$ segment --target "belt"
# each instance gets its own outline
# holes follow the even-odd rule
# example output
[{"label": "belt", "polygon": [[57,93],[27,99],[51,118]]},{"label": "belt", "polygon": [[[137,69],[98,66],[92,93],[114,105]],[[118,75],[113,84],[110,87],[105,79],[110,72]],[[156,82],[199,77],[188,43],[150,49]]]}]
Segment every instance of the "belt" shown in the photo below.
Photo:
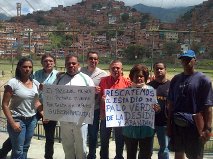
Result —
[{"label": "belt", "polygon": [[28,120],[32,119],[34,116],[29,117],[21,116],[17,116],[13,118],[15,119]]}]

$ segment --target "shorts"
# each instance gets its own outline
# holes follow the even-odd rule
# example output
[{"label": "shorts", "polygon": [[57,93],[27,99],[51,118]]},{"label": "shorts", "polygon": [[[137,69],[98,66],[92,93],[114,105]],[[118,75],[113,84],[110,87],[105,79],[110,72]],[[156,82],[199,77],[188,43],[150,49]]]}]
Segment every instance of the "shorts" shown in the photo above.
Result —
[{"label": "shorts", "polygon": [[170,150],[176,152],[185,152],[186,156],[191,159],[202,158],[203,156],[204,145],[201,141],[197,130],[196,127],[192,126],[186,127],[182,127],[175,124],[173,126],[173,133],[170,142]]}]

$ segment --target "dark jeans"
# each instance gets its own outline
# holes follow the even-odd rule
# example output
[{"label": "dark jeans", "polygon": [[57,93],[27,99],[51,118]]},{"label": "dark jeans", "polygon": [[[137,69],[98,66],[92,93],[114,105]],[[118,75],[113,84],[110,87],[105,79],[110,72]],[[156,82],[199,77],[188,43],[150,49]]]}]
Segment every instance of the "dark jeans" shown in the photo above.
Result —
[{"label": "dark jeans", "polygon": [[[45,156],[44,154],[45,159],[53,159],[54,149],[54,138],[55,130],[57,122],[58,121],[49,121],[49,122],[45,124],[44,122],[43,125],[45,132],[46,143],[45,144]],[[37,120],[39,121],[41,118],[40,114],[38,112],[37,114]]]},{"label": "dark jeans", "polygon": [[0,150],[0,158],[5,158],[10,151],[12,150],[12,146],[9,136],[6,141],[5,139],[5,142],[3,144],[1,149]]},{"label": "dark jeans", "polygon": [[[106,128],[106,120],[101,120],[100,129],[101,142],[101,146],[100,155],[101,159],[109,159],[109,141],[112,129],[112,128]],[[122,127],[117,127],[113,128],[115,134],[116,153],[116,155],[114,159],[123,159],[123,153],[124,143],[124,139],[122,133]]]},{"label": "dark jeans", "polygon": [[96,157],[96,149],[98,134],[99,127],[99,123],[100,109],[98,109],[94,111],[94,116],[93,125],[89,124],[88,127],[89,144],[89,153],[87,157],[87,159],[95,159]]},{"label": "dark jeans", "polygon": [[54,147],[54,138],[55,130],[57,122],[58,121],[49,121],[49,122],[45,124],[43,123],[44,128],[45,132],[46,143],[45,144],[45,156],[44,154],[45,159],[53,159]]},{"label": "dark jeans", "polygon": [[125,137],[125,142],[127,150],[127,159],[136,159],[137,150],[138,148],[138,143],[139,145],[139,150],[138,159],[151,159],[152,153],[152,145],[153,137],[148,137],[141,139],[137,139]]}]

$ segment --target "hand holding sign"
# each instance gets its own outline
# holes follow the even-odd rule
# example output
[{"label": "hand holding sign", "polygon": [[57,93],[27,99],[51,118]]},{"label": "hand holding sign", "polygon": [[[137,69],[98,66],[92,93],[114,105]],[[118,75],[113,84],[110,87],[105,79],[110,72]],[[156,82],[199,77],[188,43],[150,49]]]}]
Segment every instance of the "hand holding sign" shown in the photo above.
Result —
[{"label": "hand holding sign", "polygon": [[83,123],[92,124],[93,122],[94,111],[95,95],[95,87],[72,86],[60,85],[44,85],[43,91],[44,97],[43,106],[44,104],[44,119],[47,119],[57,121],[63,121],[70,122]]},{"label": "hand holding sign", "polygon": [[154,104],[152,105],[155,112],[160,112],[161,110],[161,108],[159,104]]},{"label": "hand holding sign", "polygon": [[131,88],[130,88],[126,88],[128,89],[106,89],[105,92],[106,97],[105,101],[106,121],[106,125],[107,127],[132,126],[140,126],[145,125],[154,128],[154,121],[155,113],[153,107],[154,104],[156,104],[156,93],[154,89]]}]

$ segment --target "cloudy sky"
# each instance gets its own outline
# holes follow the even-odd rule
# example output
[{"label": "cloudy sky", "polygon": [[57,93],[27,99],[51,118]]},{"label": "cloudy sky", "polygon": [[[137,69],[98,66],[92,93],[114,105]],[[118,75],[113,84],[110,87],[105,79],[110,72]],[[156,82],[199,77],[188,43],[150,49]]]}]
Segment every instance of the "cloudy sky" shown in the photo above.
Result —
[{"label": "cloudy sky", "polygon": [[[59,6],[57,5],[72,6],[70,5],[83,1],[81,0],[0,0],[0,12],[10,16],[15,16],[16,14],[16,3],[21,3],[22,7],[22,14],[25,14],[30,13],[34,10],[48,10],[52,7]],[[167,8],[183,6],[191,6],[199,4],[207,0],[122,0],[124,1],[126,5],[130,6],[141,3],[142,4],[149,6],[154,6],[158,7]]]}]

